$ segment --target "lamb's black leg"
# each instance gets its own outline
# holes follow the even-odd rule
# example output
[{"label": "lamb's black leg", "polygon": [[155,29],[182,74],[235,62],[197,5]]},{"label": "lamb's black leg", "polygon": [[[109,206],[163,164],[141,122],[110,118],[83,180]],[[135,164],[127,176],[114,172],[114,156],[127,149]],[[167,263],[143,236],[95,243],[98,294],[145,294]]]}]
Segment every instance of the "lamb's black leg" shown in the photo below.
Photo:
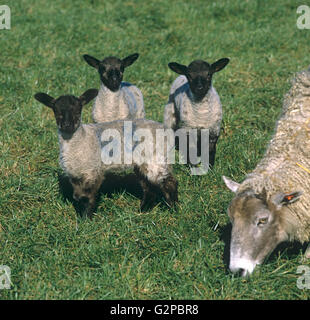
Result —
[{"label": "lamb's black leg", "polygon": [[210,167],[213,167],[215,162],[216,150],[216,146],[214,146],[212,150],[209,151],[209,163]]},{"label": "lamb's black leg", "polygon": [[141,168],[137,167],[136,166],[134,170],[138,179],[143,191],[143,198],[140,205],[140,210],[143,212],[147,211],[153,208],[157,197],[157,194],[155,186],[150,182],[148,180],[145,176],[141,171]]},{"label": "lamb's black leg", "polygon": [[164,197],[166,202],[170,207],[174,207],[175,204],[178,200],[178,184],[175,178],[170,174],[164,179],[158,183],[154,183],[148,180],[146,176],[140,171],[142,168],[135,168],[135,172],[139,180],[142,187],[144,193],[140,208],[142,212],[152,208],[154,206],[157,196],[162,194]]},{"label": "lamb's black leg", "polygon": [[82,179],[69,179],[73,187],[73,197],[78,203],[77,212],[83,217],[88,217],[92,218],[94,212],[96,207],[96,197],[102,181],[85,181]]},{"label": "lamb's black leg", "polygon": [[154,189],[154,188],[147,180],[143,179],[140,182],[141,185],[143,190],[143,198],[141,202],[140,209],[143,212],[147,211],[153,208],[156,200],[157,195]]},{"label": "lamb's black leg", "polygon": [[219,137],[210,137],[209,140],[209,163],[210,167],[213,167],[215,163],[216,150],[216,146],[218,138]]},{"label": "lamb's black leg", "polygon": [[178,183],[174,177],[171,174],[161,182],[159,186],[162,193],[167,203],[170,207],[174,207],[176,202],[178,202]]}]

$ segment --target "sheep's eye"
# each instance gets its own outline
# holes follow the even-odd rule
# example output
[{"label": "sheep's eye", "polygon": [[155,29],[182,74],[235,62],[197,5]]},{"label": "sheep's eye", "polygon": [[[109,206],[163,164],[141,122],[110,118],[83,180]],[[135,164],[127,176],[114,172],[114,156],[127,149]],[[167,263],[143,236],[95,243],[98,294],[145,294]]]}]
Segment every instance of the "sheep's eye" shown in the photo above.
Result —
[{"label": "sheep's eye", "polygon": [[268,222],[268,218],[266,217],[264,218],[260,218],[257,223],[257,226],[260,226],[264,225]]}]

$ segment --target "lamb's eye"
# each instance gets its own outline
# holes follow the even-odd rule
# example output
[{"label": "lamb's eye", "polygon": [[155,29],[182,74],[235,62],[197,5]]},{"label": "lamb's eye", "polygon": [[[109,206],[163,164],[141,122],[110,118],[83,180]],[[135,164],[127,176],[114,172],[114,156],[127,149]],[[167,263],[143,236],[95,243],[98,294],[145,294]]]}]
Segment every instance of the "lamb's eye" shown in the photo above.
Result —
[{"label": "lamb's eye", "polygon": [[260,226],[264,225],[268,222],[268,218],[266,217],[264,218],[260,218],[257,223],[257,226]]}]

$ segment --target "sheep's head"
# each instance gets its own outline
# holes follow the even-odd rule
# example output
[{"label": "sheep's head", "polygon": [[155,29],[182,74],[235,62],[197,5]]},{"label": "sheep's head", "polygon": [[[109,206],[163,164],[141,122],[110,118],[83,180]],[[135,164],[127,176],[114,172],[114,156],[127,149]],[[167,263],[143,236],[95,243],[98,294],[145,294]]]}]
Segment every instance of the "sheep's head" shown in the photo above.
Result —
[{"label": "sheep's head", "polygon": [[171,70],[179,74],[186,76],[191,90],[193,94],[195,99],[198,101],[202,100],[209,90],[211,86],[213,74],[223,69],[229,62],[229,58],[223,58],[210,65],[208,62],[201,60],[196,60],[192,62],[187,66],[174,62],[169,63],[168,65]]},{"label": "sheep's head", "polygon": [[121,83],[123,79],[123,75],[125,68],[129,66],[135,62],[139,56],[139,54],[135,53],[123,59],[120,59],[116,57],[107,57],[101,61],[91,56],[87,55],[83,56],[86,62],[91,66],[97,69],[99,73],[102,83],[109,89],[114,92],[119,90]]},{"label": "sheep's head", "polygon": [[257,264],[261,264],[276,247],[280,243],[288,239],[288,236],[283,219],[284,214],[280,212],[299,199],[303,192],[297,191],[290,193],[285,193],[279,192],[267,199],[265,190],[259,194],[250,189],[238,192],[239,184],[225,177],[223,177],[225,183],[228,188],[236,194],[229,206],[227,211],[232,224],[232,229],[230,247],[230,261],[229,268],[234,273],[241,272],[243,276],[251,274]]},{"label": "sheep's head", "polygon": [[63,133],[67,135],[72,135],[77,129],[80,125],[81,121],[81,117],[82,107],[96,97],[98,93],[98,89],[90,89],[85,92],[79,97],[76,97],[72,95],[64,95],[57,98],[56,99],[44,93],[38,93],[34,96],[36,100],[49,107],[53,109],[57,125],[59,130]]}]

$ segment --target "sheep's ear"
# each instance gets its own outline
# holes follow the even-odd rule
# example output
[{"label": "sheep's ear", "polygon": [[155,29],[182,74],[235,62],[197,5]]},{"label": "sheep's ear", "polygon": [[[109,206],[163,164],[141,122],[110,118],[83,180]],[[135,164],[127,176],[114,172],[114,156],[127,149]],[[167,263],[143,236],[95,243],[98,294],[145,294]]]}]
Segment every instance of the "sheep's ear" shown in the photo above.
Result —
[{"label": "sheep's ear", "polygon": [[188,70],[187,66],[174,62],[170,62],[168,65],[171,70],[177,73],[182,75],[186,75],[187,74],[187,70]]},{"label": "sheep's ear", "polygon": [[98,90],[96,89],[90,89],[86,91],[79,97],[79,98],[82,103],[82,105],[86,105],[87,104],[93,99],[97,96],[98,92]]},{"label": "sheep's ear", "polygon": [[299,199],[303,193],[304,192],[298,191],[294,191],[296,192],[288,193],[286,194],[281,192],[274,195],[271,199],[271,200],[275,206],[279,209],[284,205],[290,204],[298,200],[300,200]]},{"label": "sheep's ear", "polygon": [[34,95],[35,99],[42,103],[43,104],[53,109],[54,107],[54,103],[55,99],[47,94],[43,93],[38,93]]},{"label": "sheep's ear", "polygon": [[99,68],[100,61],[97,59],[91,56],[87,55],[83,55],[83,57],[88,64],[93,67],[97,69]]},{"label": "sheep's ear", "polygon": [[221,70],[228,64],[230,60],[227,58],[222,58],[211,65],[211,72],[213,73],[217,72]]},{"label": "sheep's ear", "polygon": [[228,189],[230,189],[232,192],[236,193],[238,189],[240,186],[240,184],[230,179],[225,176],[222,176],[223,179]]},{"label": "sheep's ear", "polygon": [[125,68],[131,65],[138,59],[139,55],[140,54],[137,53],[133,54],[129,56],[128,56],[122,60],[122,61],[124,68]]}]

